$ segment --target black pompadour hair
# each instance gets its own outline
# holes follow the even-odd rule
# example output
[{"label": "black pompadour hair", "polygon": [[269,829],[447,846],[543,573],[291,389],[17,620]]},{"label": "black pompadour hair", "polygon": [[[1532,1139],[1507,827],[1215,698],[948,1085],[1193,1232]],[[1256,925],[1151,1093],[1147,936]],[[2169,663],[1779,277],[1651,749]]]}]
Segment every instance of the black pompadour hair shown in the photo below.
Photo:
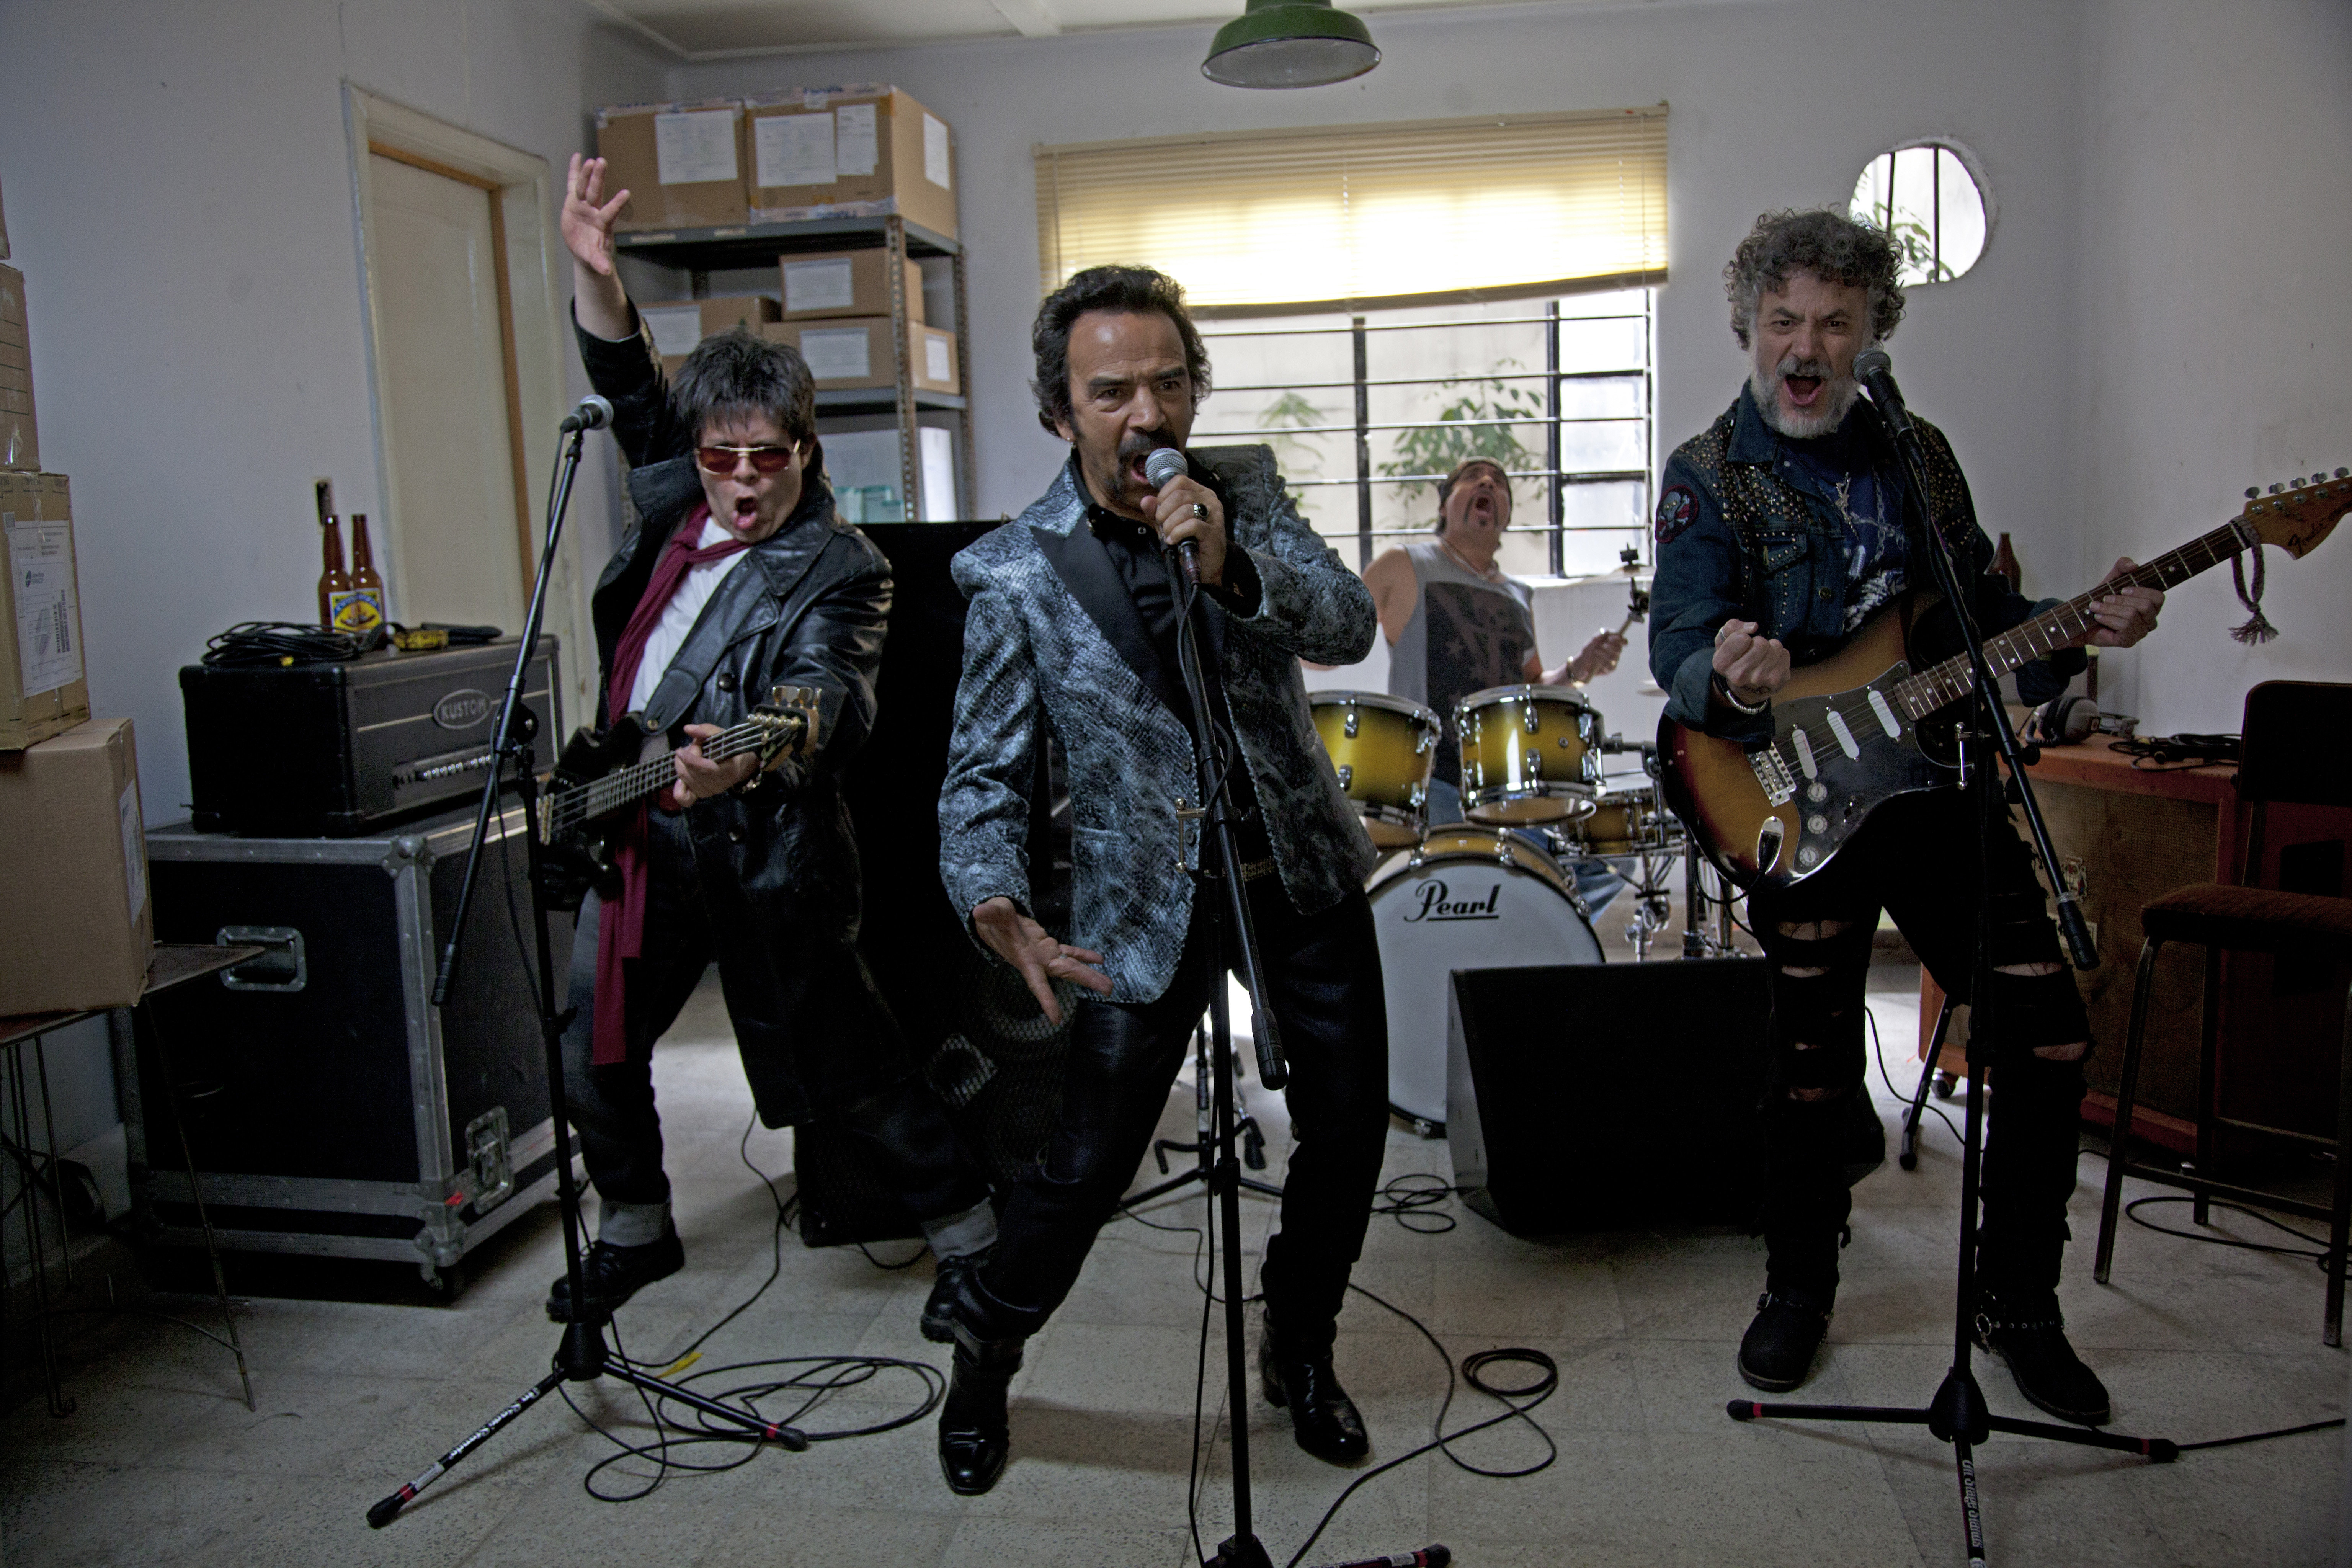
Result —
[{"label": "black pompadour hair", "polygon": [[740,327],[707,337],[688,355],[671,381],[669,394],[673,411],[695,440],[709,424],[728,419],[768,416],[795,444],[815,440],[814,380],[800,353],[791,346],[764,340]]},{"label": "black pompadour hair", "polygon": [[1170,276],[1146,267],[1099,266],[1080,270],[1044,300],[1032,328],[1035,378],[1032,384],[1041,423],[1049,430],[1072,419],[1073,405],[1069,384],[1068,344],[1073,325],[1081,315],[1092,311],[1134,314],[1159,313],[1171,320],[1181,335],[1195,409],[1210,391],[1210,364],[1205,346],[1185,307],[1181,286]]}]

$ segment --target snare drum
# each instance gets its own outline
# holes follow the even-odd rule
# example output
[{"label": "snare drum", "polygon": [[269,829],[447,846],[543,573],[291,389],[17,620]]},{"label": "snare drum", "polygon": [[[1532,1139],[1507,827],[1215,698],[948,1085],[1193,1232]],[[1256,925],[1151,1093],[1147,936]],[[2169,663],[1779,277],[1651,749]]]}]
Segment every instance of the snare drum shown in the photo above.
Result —
[{"label": "snare drum", "polygon": [[1564,832],[1578,844],[1586,857],[1622,857],[1668,847],[1670,816],[1662,809],[1655,783],[1643,774],[1622,774],[1604,779],[1597,792],[1591,815],[1565,827]]},{"label": "snare drum", "polygon": [[1409,845],[1420,838],[1425,817],[1425,801],[1442,728],[1433,710],[1405,699],[1370,691],[1333,690],[1310,693],[1309,703],[1317,731],[1336,769],[1341,789],[1356,805],[1373,845],[1387,848]]},{"label": "snare drum", "polygon": [[1421,846],[1386,859],[1366,881],[1381,961],[1389,1030],[1389,1098],[1392,1110],[1433,1131],[1448,1120],[1448,1012],[1454,970],[1602,963],[1602,949],[1576,901],[1574,885],[1556,864],[1517,835],[1455,824],[1433,829]]},{"label": "snare drum", "polygon": [[1507,826],[1555,821],[1591,814],[1601,776],[1601,717],[1579,692],[1568,688],[1522,685],[1486,689],[1460,700],[1455,714],[1462,762],[1461,790],[1465,815],[1475,822]]}]

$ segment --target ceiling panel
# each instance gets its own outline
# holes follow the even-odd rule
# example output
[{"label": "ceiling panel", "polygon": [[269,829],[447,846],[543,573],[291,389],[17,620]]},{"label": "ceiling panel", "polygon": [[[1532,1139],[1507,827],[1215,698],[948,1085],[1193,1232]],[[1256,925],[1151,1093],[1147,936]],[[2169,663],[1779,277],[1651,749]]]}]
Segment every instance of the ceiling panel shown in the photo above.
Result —
[{"label": "ceiling panel", "polygon": [[[1244,0],[591,0],[601,9],[690,58],[741,53],[879,46],[1181,24],[1217,25],[1241,13]],[[1479,4],[1482,0],[1348,0],[1347,8],[1361,13]]]}]

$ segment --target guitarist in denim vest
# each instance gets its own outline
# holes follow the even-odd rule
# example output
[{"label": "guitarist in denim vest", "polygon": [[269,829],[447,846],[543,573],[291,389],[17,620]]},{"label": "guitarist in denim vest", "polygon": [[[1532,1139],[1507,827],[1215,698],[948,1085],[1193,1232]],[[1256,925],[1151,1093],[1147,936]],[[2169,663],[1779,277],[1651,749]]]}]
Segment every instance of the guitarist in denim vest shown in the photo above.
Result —
[{"label": "guitarist in denim vest", "polygon": [[[593,1308],[604,1312],[683,1266],[652,1082],[651,1053],[714,961],[759,1118],[771,1128],[824,1119],[855,1139],[920,1222],[940,1266],[923,1331],[944,1342],[946,1296],[995,1235],[985,1180],[959,1151],[943,1109],[916,1075],[910,1055],[856,948],[862,886],[841,773],[868,731],[892,585],[885,558],[857,530],[836,520],[814,427],[814,383],[796,353],[736,331],[706,340],[668,379],[613,267],[612,226],[629,193],[603,197],[604,161],[572,158],[561,218],[573,260],[577,342],[592,384],[611,401],[635,519],[591,596],[603,695],[600,723],[640,716],[648,759],[675,751],[675,779],[623,836],[620,876],[585,896],[577,929],[564,1052],[566,1092],[601,1213],[583,1276]],[[818,710],[813,734],[763,766],[758,754],[706,757],[702,745],[745,718],[777,684],[813,689]],[[568,1280],[558,1279],[547,1306],[559,1321],[572,1316]]]},{"label": "guitarist in denim vest", "polygon": [[[2074,1173],[2088,1024],[2022,842],[2004,834],[1980,878],[1975,801],[1962,790],[1899,794],[1878,806],[1827,867],[1794,884],[1750,889],[1750,921],[1771,966],[1773,1074],[1765,1109],[1767,1288],[1738,1355],[1739,1374],[1757,1389],[1786,1392],[1808,1378],[1832,1308],[1851,1185],[1884,1160],[1884,1136],[1864,1089],[1864,990],[1880,910],[1890,913],[1937,982],[1956,1000],[1967,1000],[1979,906],[1993,906],[1987,1021],[2000,1028],[1978,1256],[1977,1332],[2033,1405],[2061,1418],[2095,1426],[2110,1419],[2107,1392],[2066,1342],[2056,1294]],[[1769,739],[1773,699],[1796,667],[1827,659],[1912,590],[1931,582],[1926,540],[1912,535],[1909,485],[1885,425],[1851,374],[1856,354],[1892,333],[1905,307],[1896,251],[1886,233],[1829,210],[1764,215],[1726,268],[1733,334],[1752,361],[1747,386],[1708,430],[1676,449],[1661,477],[1650,656],[1674,721],[1728,739]],[[1984,636],[2019,625],[2038,610],[1990,570],[1992,552],[1948,440],[1923,420],[1929,519],[1954,552]],[[2153,628],[2162,594],[2136,587],[2094,601],[2092,632],[2018,672],[2019,695],[2031,703],[2056,695],[2084,665],[2081,643],[2128,647]]]}]

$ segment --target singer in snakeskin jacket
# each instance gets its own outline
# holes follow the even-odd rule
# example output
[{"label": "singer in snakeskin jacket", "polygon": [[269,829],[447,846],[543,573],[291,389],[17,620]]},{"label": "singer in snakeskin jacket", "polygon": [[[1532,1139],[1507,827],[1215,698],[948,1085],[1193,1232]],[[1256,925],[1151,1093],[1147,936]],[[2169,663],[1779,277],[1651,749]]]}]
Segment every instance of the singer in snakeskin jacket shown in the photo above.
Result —
[{"label": "singer in snakeskin jacket", "polygon": [[[1052,982],[1080,985],[1057,1122],[1040,1168],[1013,1189],[1000,1217],[999,1239],[959,1295],[957,1370],[941,1424],[941,1464],[957,1491],[986,1491],[1006,1457],[1003,1390],[1022,1344],[1061,1302],[1146,1149],[1209,993],[1235,952],[1223,887],[1203,879],[1192,707],[1178,662],[1185,590],[1162,551],[1187,540],[1198,550],[1203,701],[1235,813],[1238,856],[1292,1078],[1287,1090],[1297,1142],[1262,1276],[1269,1311],[1262,1366],[1270,1400],[1290,1407],[1302,1447],[1339,1462],[1367,1451],[1362,1425],[1330,1371],[1336,1317],[1363,1236],[1386,1137],[1386,1024],[1378,954],[1363,880],[1376,858],[1310,723],[1299,663],[1349,664],[1366,654],[1377,624],[1369,590],[1299,517],[1265,447],[1192,449],[1189,472],[1153,487],[1143,475],[1148,452],[1182,447],[1208,378],[1206,356],[1172,280],[1140,268],[1082,271],[1044,303],[1034,333],[1040,418],[1075,450],[1039,501],[955,558],[954,577],[970,601],[954,738],[940,810],[943,882],[979,941],[1021,970],[1049,1016],[1061,1017]],[[1027,844],[1029,790],[1048,729],[1066,756],[1075,846],[1072,928],[1062,942],[1033,919]]]}]

